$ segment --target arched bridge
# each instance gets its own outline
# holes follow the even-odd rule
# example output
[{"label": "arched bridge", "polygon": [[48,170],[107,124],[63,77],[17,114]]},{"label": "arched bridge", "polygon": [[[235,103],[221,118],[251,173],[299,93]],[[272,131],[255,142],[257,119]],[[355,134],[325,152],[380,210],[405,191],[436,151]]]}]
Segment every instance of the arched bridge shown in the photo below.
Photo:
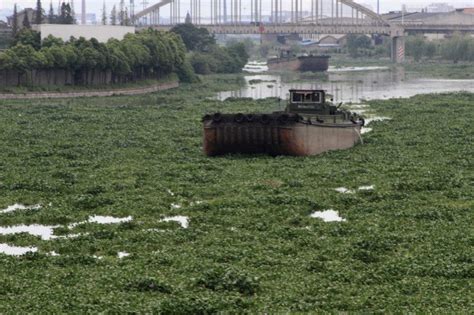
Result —
[{"label": "arched bridge", "polygon": [[382,16],[352,0],[222,0],[159,0],[157,3],[135,14],[132,19],[138,27],[152,27],[163,30],[169,30],[172,26],[186,21],[207,28],[211,33],[218,34],[377,34],[391,36],[392,40],[392,61],[397,62],[403,62],[405,58],[405,43],[404,36],[406,32],[452,32],[456,31],[465,32],[474,32],[474,22],[470,24],[438,24],[432,25],[421,22],[412,21],[408,23],[389,21]]}]

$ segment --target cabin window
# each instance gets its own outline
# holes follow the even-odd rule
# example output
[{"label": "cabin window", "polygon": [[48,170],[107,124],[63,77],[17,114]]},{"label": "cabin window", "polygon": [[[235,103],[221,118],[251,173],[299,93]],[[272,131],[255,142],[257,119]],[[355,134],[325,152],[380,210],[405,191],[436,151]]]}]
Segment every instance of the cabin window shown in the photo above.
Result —
[{"label": "cabin window", "polygon": [[321,103],[321,93],[317,92],[316,92],[312,94],[312,102],[317,103]]},{"label": "cabin window", "polygon": [[293,93],[293,96],[292,101],[295,102],[301,102],[303,101],[302,98],[303,95],[298,93]]},{"label": "cabin window", "polygon": [[320,92],[312,92],[310,93],[292,93],[292,102],[295,103],[321,103],[322,96]]}]

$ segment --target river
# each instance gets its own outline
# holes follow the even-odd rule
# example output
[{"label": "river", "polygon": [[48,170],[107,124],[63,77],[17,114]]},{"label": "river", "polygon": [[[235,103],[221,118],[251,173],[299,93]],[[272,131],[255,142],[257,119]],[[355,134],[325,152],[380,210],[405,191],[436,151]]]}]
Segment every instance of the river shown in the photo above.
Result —
[{"label": "river", "polygon": [[316,74],[298,73],[273,74],[265,73],[268,69],[264,64],[252,63],[244,68],[250,73],[245,76],[246,85],[237,90],[218,93],[218,99],[224,100],[230,97],[243,97],[257,99],[273,97],[287,98],[289,89],[325,89],[334,97],[334,102],[359,103],[364,100],[399,98],[405,98],[420,94],[466,91],[474,93],[474,80],[462,80],[438,78],[434,78],[421,74],[407,73],[404,67],[391,68],[387,67],[354,67],[338,68],[330,67],[327,73]]}]

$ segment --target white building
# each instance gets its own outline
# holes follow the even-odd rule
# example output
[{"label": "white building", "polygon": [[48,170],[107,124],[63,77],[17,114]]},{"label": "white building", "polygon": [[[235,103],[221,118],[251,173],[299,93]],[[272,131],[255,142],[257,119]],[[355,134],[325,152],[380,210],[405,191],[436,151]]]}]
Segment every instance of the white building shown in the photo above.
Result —
[{"label": "white building", "polygon": [[126,34],[135,33],[135,26],[123,26],[101,25],[71,25],[49,24],[42,24],[40,25],[33,25],[32,28],[41,33],[41,38],[42,40],[50,35],[67,41],[72,37],[78,38],[83,37],[87,39],[95,38],[100,42],[106,42],[112,38],[120,40],[124,38]]}]

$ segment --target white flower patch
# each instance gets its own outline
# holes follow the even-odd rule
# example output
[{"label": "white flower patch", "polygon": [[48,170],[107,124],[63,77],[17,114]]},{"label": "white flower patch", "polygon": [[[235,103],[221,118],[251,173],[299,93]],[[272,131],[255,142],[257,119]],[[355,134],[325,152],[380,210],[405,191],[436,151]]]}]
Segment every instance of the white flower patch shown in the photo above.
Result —
[{"label": "white flower patch", "polygon": [[120,218],[109,216],[101,216],[95,215],[93,216],[89,216],[89,218],[85,221],[69,224],[68,227],[70,229],[74,228],[79,225],[90,223],[105,224],[117,224],[122,223],[129,222],[133,220],[133,216],[129,216],[124,218]]},{"label": "white flower patch", "polygon": [[168,217],[161,220],[159,221],[162,222],[176,222],[180,224],[182,228],[187,229],[189,226],[189,218],[185,216],[176,216],[172,217]]},{"label": "white flower patch", "polygon": [[336,188],[335,191],[336,191],[343,194],[352,194],[355,192],[344,187],[338,187],[340,188]]},{"label": "white flower patch", "polygon": [[41,209],[41,205],[37,204],[39,205],[26,206],[22,204],[16,204],[12,205],[7,207],[7,208],[0,210],[0,214],[8,213],[20,210],[37,210]]},{"label": "white flower patch", "polygon": [[345,222],[346,220],[341,217],[340,217],[338,212],[333,210],[327,210],[325,211],[317,211],[310,215],[313,218],[317,218],[321,219],[325,222]]},{"label": "white flower patch", "polygon": [[173,204],[175,203],[171,204],[171,208],[174,209],[180,209],[183,207],[179,204]]},{"label": "white flower patch", "polygon": [[39,248],[33,247],[25,247],[11,246],[7,244],[0,244],[0,253],[2,253],[11,256],[20,256],[25,254],[29,252],[37,252]]},{"label": "white flower patch", "polygon": [[364,126],[361,130],[361,134],[366,134],[372,131],[374,129],[370,128],[365,128]]},{"label": "white flower patch", "polygon": [[389,120],[393,119],[389,117],[378,116],[374,116],[376,117],[370,117],[365,119],[365,124],[368,125],[373,122]]},{"label": "white flower patch", "polygon": [[176,195],[173,193],[175,192],[173,192],[169,189],[167,189],[167,193],[172,196]]},{"label": "white flower patch", "polygon": [[369,185],[371,186],[360,186],[358,189],[358,190],[363,191],[370,191],[375,189],[375,186],[373,185]]},{"label": "white flower patch", "polygon": [[126,252],[118,252],[117,255],[119,259],[122,259],[126,257],[130,256],[130,254]]},{"label": "white flower patch", "polygon": [[0,227],[0,235],[9,235],[14,234],[27,233],[34,236],[39,236],[43,240],[50,240],[56,238],[54,235],[54,229],[59,227],[58,225],[54,226],[48,226],[42,225],[35,224],[31,225],[20,225],[4,227]]}]

